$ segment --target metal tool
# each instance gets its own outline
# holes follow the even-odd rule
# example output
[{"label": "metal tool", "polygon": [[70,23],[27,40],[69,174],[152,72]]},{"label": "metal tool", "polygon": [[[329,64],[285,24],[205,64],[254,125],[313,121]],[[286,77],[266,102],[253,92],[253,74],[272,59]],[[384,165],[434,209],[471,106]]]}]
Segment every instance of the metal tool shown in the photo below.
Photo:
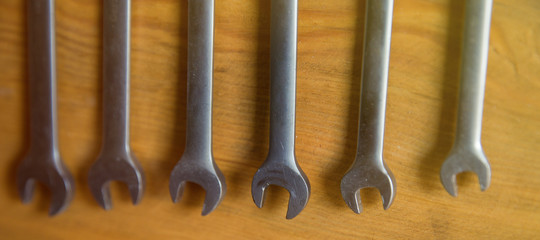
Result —
[{"label": "metal tool", "polygon": [[453,196],[457,196],[456,175],[465,171],[471,171],[477,174],[482,192],[490,186],[491,172],[490,165],[483,151],[481,143],[481,131],[483,104],[488,56],[489,38],[492,4],[492,0],[468,0],[466,4],[462,54],[462,59],[460,79],[460,88],[458,110],[457,131],[453,147],[449,155],[441,168],[440,175],[441,181],[446,190]]},{"label": "metal tool", "polygon": [[356,159],[341,181],[341,191],[346,204],[356,213],[362,212],[360,189],[370,187],[377,188],[381,194],[384,210],[388,209],[392,203],[396,193],[396,185],[394,176],[383,161],[383,145],[386,101],[392,24],[393,0],[368,0],[366,4],[365,32],[364,41],[361,93],[357,150]]},{"label": "metal tool", "polygon": [[224,176],[214,161],[212,150],[212,97],[213,63],[214,0],[188,0],[188,63],[187,96],[186,146],[183,155],[171,173],[169,189],[173,202],[177,202],[181,197],[186,182],[193,182],[204,188],[206,192],[202,215],[207,215],[217,207],[226,193],[226,185]]},{"label": "metal tool", "polygon": [[30,145],[27,153],[17,171],[17,187],[23,203],[28,203],[32,198],[36,180],[40,182],[49,188],[52,196],[49,215],[53,216],[65,210],[73,198],[75,187],[73,177],[62,162],[58,148],[57,122],[55,44],[54,17],[54,0],[27,0],[28,49],[29,55],[28,66],[30,114]]},{"label": "metal tool", "polygon": [[102,148],[98,158],[90,169],[88,179],[91,192],[100,205],[108,211],[111,207],[109,185],[110,181],[119,181],[127,184],[134,205],[141,201],[145,185],[145,178],[141,167],[129,145],[129,95],[130,23],[130,0],[104,0],[103,25],[103,101],[103,133]]},{"label": "metal tool", "polygon": [[297,22],[298,0],[272,0],[271,5],[271,60],[270,71],[271,91],[270,114],[270,137],[269,152],[266,160],[253,177],[252,188],[252,196],[255,203],[259,208],[263,206],[266,188],[270,185],[276,185],[287,189],[290,195],[289,203],[286,218],[291,219],[298,215],[306,206],[310,195],[310,184],[308,178],[297,163],[295,155],[295,116],[296,94],[296,64],[297,42]]}]

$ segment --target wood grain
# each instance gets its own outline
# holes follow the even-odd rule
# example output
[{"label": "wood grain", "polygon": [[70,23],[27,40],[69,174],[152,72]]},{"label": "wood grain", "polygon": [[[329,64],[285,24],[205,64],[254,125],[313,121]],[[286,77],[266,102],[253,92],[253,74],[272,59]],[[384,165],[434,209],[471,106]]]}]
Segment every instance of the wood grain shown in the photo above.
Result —
[{"label": "wood grain", "polygon": [[464,0],[403,0],[395,2],[386,123],[384,156],[397,181],[397,196],[392,207],[384,212],[377,190],[362,190],[363,214],[355,215],[343,202],[339,188],[339,181],[353,160],[355,155],[365,1],[352,0],[330,1],[299,1],[296,156],[312,183],[312,195],[306,209],[292,221],[284,219],[289,195],[283,188],[271,187],[264,208],[258,209],[252,202],[250,188],[252,176],[265,158],[268,149],[269,99],[269,0],[243,0],[215,1],[215,15],[213,143],[214,157],[225,175],[229,188],[222,204],[210,216],[200,217],[204,194],[203,188],[189,184],[180,203],[172,205],[168,191],[168,176],[183,152],[185,131],[187,42],[187,0],[132,1],[131,104],[131,144],[147,175],[147,190],[140,206],[132,206],[125,185],[112,183],[113,210],[105,213],[94,201],[87,186],[87,171],[99,152],[101,141],[101,75],[102,63],[101,0],[56,0],[56,23],[60,152],[65,162],[76,178],[76,197],[66,212],[54,218],[47,218],[49,195],[44,187],[38,188],[30,205],[21,204],[15,188],[15,170],[28,144],[26,72],[25,0],[1,0],[0,5],[0,208],[0,239],[219,239],[343,239],[360,238],[383,239],[533,239],[540,235],[540,4],[537,0],[494,1],[482,137],[484,149],[492,165],[492,186],[485,192],[480,192],[476,176],[469,173],[458,175],[459,197],[455,198],[446,193],[439,181],[439,169],[452,144],[455,126],[460,48]]}]

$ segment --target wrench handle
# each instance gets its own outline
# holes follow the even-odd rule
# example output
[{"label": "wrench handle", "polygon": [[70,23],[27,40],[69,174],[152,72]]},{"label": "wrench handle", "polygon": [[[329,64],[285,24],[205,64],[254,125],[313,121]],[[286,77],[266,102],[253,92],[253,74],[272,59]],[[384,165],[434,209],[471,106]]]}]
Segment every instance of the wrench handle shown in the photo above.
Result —
[{"label": "wrench handle", "polygon": [[483,105],[489,46],[489,38],[492,4],[492,0],[468,0],[466,3],[464,33],[463,37],[461,73],[460,74],[460,87],[458,108],[457,131],[455,146],[472,146],[481,147],[481,130]]},{"label": "wrench handle", "polygon": [[130,16],[131,0],[103,0],[103,93],[103,147],[109,149],[120,149],[125,148],[126,152],[129,152],[129,93],[130,80],[129,76],[130,70]]},{"label": "wrench handle", "polygon": [[382,164],[385,115],[387,90],[391,37],[393,6],[393,0],[368,0],[366,4],[366,14],[363,53],[363,58],[359,120],[358,140],[357,151],[357,159],[375,159]]},{"label": "wrench handle", "polygon": [[198,159],[212,159],[212,95],[213,73],[213,44],[214,22],[214,0],[188,0],[188,42],[187,97],[186,146],[185,150],[187,154]]},{"label": "wrench handle", "polygon": [[298,0],[272,0],[271,5],[271,44],[270,79],[271,83],[270,90],[271,95],[270,106],[270,127],[269,154],[283,154],[283,159],[291,159],[290,156],[294,156],[295,138],[295,115],[296,93],[296,65],[297,43],[297,16]]},{"label": "wrench handle", "polygon": [[[54,7],[54,0],[27,0],[28,55],[29,101],[30,113],[30,148],[50,156],[58,154],[57,126],[56,75],[55,50]],[[60,159],[58,158],[43,158],[46,159]]]}]

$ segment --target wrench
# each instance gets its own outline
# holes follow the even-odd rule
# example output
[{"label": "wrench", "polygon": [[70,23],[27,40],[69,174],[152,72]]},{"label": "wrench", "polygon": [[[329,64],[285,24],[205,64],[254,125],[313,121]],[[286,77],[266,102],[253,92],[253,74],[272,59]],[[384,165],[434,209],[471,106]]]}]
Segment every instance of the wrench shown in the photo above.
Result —
[{"label": "wrench", "polygon": [[203,217],[215,209],[222,200],[226,192],[226,185],[224,176],[214,161],[212,150],[212,97],[213,63],[214,0],[188,0],[188,60],[186,141],[185,151],[171,173],[169,188],[172,200],[175,204],[181,197],[186,182],[193,182],[204,188],[206,193],[202,211]]},{"label": "wrench", "polygon": [[23,203],[29,203],[32,198],[36,180],[41,182],[50,189],[52,196],[49,215],[53,216],[65,210],[73,198],[75,185],[73,178],[62,161],[58,150],[57,123],[55,55],[54,18],[54,0],[27,0],[28,31],[29,73],[30,131],[30,144],[29,149],[17,171],[17,187]]},{"label": "wrench", "polygon": [[138,204],[142,197],[145,185],[145,179],[142,168],[131,150],[129,143],[129,58],[130,43],[129,39],[130,27],[130,0],[104,0],[103,27],[104,27],[103,48],[104,53],[103,61],[103,137],[101,153],[90,169],[88,178],[90,190],[97,201],[104,209],[108,210],[112,208],[109,187],[110,181],[119,181],[125,183],[128,187],[133,204]]},{"label": "wrench", "polygon": [[481,191],[485,190],[490,186],[491,172],[490,165],[483,151],[481,143],[481,131],[483,104],[487,67],[488,56],[489,38],[492,4],[492,0],[468,0],[466,3],[465,26],[463,38],[462,61],[460,77],[460,88],[458,110],[457,131],[452,150],[441,168],[440,174],[441,182],[448,193],[455,197],[457,196],[456,175],[465,171],[470,171],[474,172],[478,175]]},{"label": "wrench", "polygon": [[388,78],[388,73],[391,37],[393,0],[368,0],[366,4],[365,32],[364,41],[362,78],[358,138],[356,159],[341,181],[341,193],[348,206],[356,213],[362,212],[360,193],[361,188],[373,187],[378,189],[381,195],[384,209],[388,209],[392,203],[396,193],[396,185],[394,176],[385,163],[383,157],[383,146],[385,114]]},{"label": "wrench", "polygon": [[291,219],[298,215],[306,206],[310,195],[310,184],[308,178],[297,163],[295,155],[295,115],[296,93],[296,64],[297,42],[297,20],[298,0],[272,0],[271,5],[271,62],[270,69],[271,91],[270,114],[270,135],[269,152],[266,160],[254,175],[252,185],[252,196],[256,205],[261,209],[264,203],[265,189],[270,185],[276,185],[287,189],[290,195],[289,203],[286,218]]}]

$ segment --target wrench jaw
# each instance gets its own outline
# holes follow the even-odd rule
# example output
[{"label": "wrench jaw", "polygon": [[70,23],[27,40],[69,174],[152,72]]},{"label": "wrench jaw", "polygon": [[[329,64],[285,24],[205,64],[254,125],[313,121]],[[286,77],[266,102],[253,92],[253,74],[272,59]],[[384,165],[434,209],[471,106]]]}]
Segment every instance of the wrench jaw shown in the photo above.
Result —
[{"label": "wrench jaw", "polygon": [[293,167],[286,165],[271,163],[265,163],[256,173],[253,178],[252,187],[252,195],[254,202],[259,208],[263,207],[265,196],[265,191],[268,186],[273,185],[279,186],[286,189],[290,195],[286,219],[291,219],[297,216],[306,206],[310,195],[310,184],[307,177],[300,167],[296,165]]},{"label": "wrench jaw", "polygon": [[[90,189],[98,204],[106,210],[110,210],[112,208],[112,204],[110,190],[110,181],[119,181],[127,185],[133,204],[136,205],[141,201],[144,191],[145,185],[145,177],[142,168],[136,158],[131,152],[126,154],[118,154],[117,157],[105,155],[102,154],[90,169],[88,179]],[[112,157],[114,160],[110,161]]]},{"label": "wrench jaw", "polygon": [[43,161],[36,161],[31,159],[38,159],[34,156],[28,155],[19,167],[17,171],[17,185],[18,191],[23,203],[26,204],[31,201],[35,187],[35,182],[38,181],[45,185],[51,191],[51,204],[49,210],[49,216],[54,216],[62,212],[66,209],[73,198],[75,187],[74,181],[72,176],[58,156],[49,157],[54,164],[41,164]]},{"label": "wrench jaw", "polygon": [[363,209],[361,203],[360,190],[364,188],[376,188],[379,192],[381,196],[384,210],[387,210],[392,204],[396,194],[396,185],[393,173],[384,164],[380,166],[353,167],[343,176],[341,183],[341,193],[347,205],[357,214],[361,213]]},{"label": "wrench jaw", "polygon": [[210,161],[203,161],[188,160],[192,158],[183,157],[174,168],[171,174],[169,187],[170,193],[173,203],[177,203],[181,198],[183,194],[185,183],[190,182],[197,184],[205,190],[206,194],[202,211],[202,217],[207,215],[217,208],[223,199],[226,192],[227,187],[225,182],[225,178],[223,174],[210,156]]},{"label": "wrench jaw", "polygon": [[491,170],[490,165],[481,147],[479,147],[474,149],[458,148],[451,151],[451,152],[441,167],[440,176],[441,181],[444,187],[449,194],[457,198],[458,193],[457,190],[456,175],[463,172],[474,172],[478,177],[481,191],[485,191],[489,187],[491,178]]}]

